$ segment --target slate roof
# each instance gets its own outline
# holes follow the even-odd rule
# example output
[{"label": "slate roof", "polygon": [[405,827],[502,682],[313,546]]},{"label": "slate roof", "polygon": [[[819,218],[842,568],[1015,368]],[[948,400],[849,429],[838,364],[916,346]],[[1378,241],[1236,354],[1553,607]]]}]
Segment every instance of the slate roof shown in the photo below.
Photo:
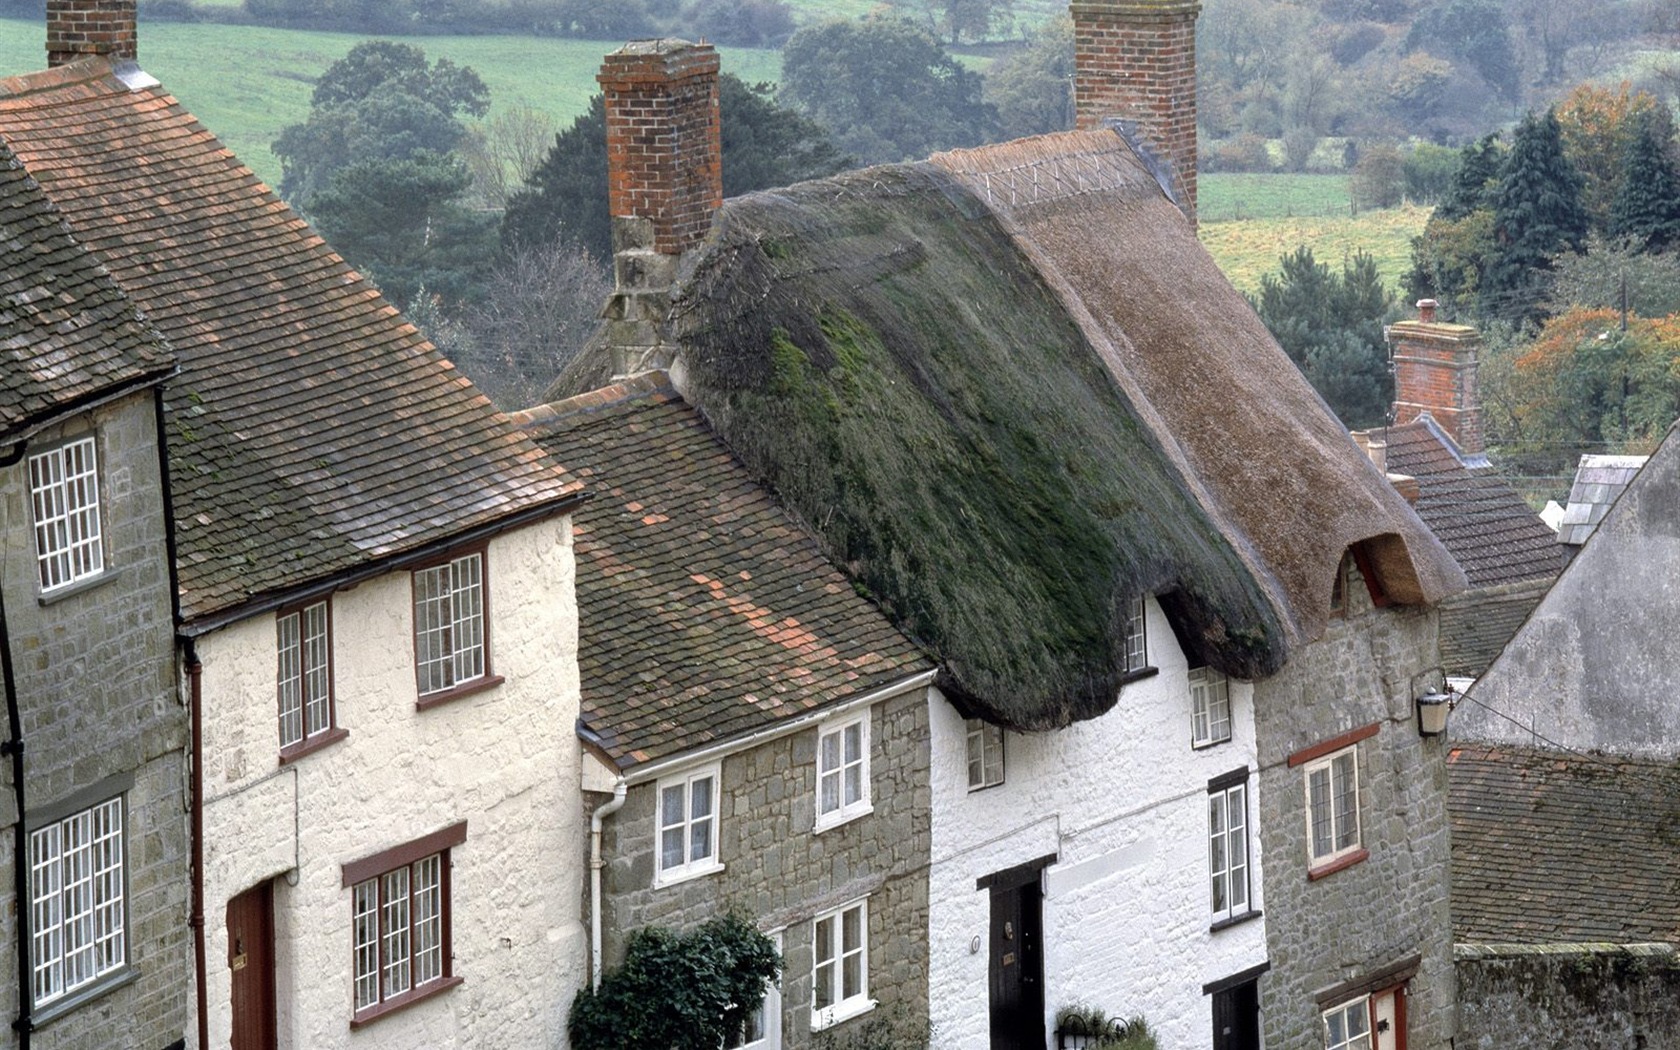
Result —
[{"label": "slate roof", "polygon": [[1586,542],[1649,457],[1588,454],[1581,456],[1566,507],[1555,538],[1557,542],[1578,547]]},{"label": "slate roof", "polygon": [[1680,941],[1680,763],[1550,751],[1522,747],[1465,745],[1453,748],[1448,760],[1452,866],[1451,907],[1456,942],[1535,943]]},{"label": "slate roof", "polygon": [[180,358],[181,376],[168,387],[168,430],[182,609],[185,620],[236,614],[242,606],[546,506],[560,507],[580,486],[517,430],[376,291],[151,78],[133,65],[93,57],[37,74],[0,80],[0,133],[118,283],[168,338]]},{"label": "slate roof", "polygon": [[71,235],[62,218],[0,138],[0,436],[20,431],[43,419],[115,391],[154,383],[174,370],[174,358],[156,330],[144,322],[105,271]]},{"label": "slate roof", "polygon": [[1556,536],[1490,465],[1465,465],[1451,439],[1426,412],[1415,421],[1386,429],[1388,471],[1417,478],[1420,494],[1414,509],[1457,560],[1472,587],[1494,586],[1529,579],[1555,577],[1563,568]]},{"label": "slate roof", "polygon": [[[1045,729],[1100,715],[1114,705],[1125,678],[1123,611],[1137,594],[1156,594],[1191,656],[1241,679],[1269,675],[1326,627],[1333,580],[1346,548],[1362,543],[1397,602],[1434,602],[1463,588],[1465,578],[1445,550],[1363,456],[1197,241],[1194,231],[1120,133],[1069,132],[864,170],[726,201],[673,300],[672,332],[681,349],[685,392],[723,438],[823,542],[827,554],[942,665],[941,687],[966,709],[1020,730]],[[611,355],[599,345],[566,370],[558,387],[574,393],[599,385]]]},{"label": "slate roof", "polygon": [[591,640],[579,653],[584,725],[624,769],[745,733],[852,698],[932,669],[932,664],[824,559],[817,543],[755,480],[660,372],[514,415],[546,447],[586,481],[596,497],[574,519],[580,628]]}]

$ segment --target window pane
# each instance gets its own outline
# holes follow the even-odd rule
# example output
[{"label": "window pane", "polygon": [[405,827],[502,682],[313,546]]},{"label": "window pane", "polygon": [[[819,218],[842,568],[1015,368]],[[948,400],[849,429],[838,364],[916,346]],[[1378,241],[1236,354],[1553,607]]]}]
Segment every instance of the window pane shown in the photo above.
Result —
[{"label": "window pane", "polygon": [[1330,772],[1328,767],[1312,770],[1308,777],[1311,820],[1311,849],[1314,857],[1323,856],[1333,852],[1331,828]]},{"label": "window pane", "polygon": [[442,931],[441,856],[433,855],[413,864],[413,892],[414,984],[418,985],[439,978],[442,974]]},{"label": "window pane", "polygon": [[692,802],[691,811],[692,815],[695,819],[710,816],[712,808],[712,793],[713,781],[711,777],[705,777],[694,780],[691,786],[691,794]]},{"label": "window pane", "polygon": [[377,880],[370,880],[356,885],[353,891],[354,996],[356,1009],[360,1009],[376,1004],[379,1000],[379,952]]},{"label": "window pane", "polygon": [[1357,813],[1357,791],[1353,757],[1351,753],[1337,757],[1332,764],[1332,777],[1336,793],[1336,850],[1345,849],[1357,844],[1358,836]]},{"label": "window pane", "polygon": [[448,584],[449,567],[443,566],[414,572],[415,625],[418,687],[421,694],[440,691],[451,686],[454,680],[454,662],[451,655],[452,645],[450,638],[452,618]]},{"label": "window pane", "polygon": [[661,856],[660,863],[662,871],[680,867],[684,862],[684,835],[681,825],[663,830],[661,837]]},{"label": "window pane", "polygon": [[31,835],[31,882],[33,934],[34,994],[37,1004],[63,993],[61,962],[62,958],[61,837],[58,825],[52,825]]},{"label": "window pane", "polygon": [[303,740],[302,705],[302,652],[299,617],[296,613],[278,617],[277,623],[279,731],[281,748],[293,745]]},{"label": "window pane", "polygon": [[381,891],[384,898],[381,913],[382,951],[383,970],[382,995],[388,997],[404,992],[410,987],[409,870],[404,868],[381,877]]},{"label": "window pane", "polygon": [[695,861],[709,858],[713,856],[711,837],[712,821],[708,818],[694,822],[690,830],[690,849],[689,856],[691,861]]},{"label": "window pane", "polygon": [[482,676],[484,672],[481,564],[479,555],[475,554],[455,560],[450,566],[453,589],[453,644],[455,648],[455,681],[463,681]]},{"label": "window pane", "polygon": [[858,763],[862,758],[862,723],[855,723],[846,727],[843,731],[845,743],[845,760],[847,764]]},{"label": "window pane", "polygon": [[327,607],[325,603],[318,603],[305,609],[302,614],[303,695],[305,702],[305,735],[314,735],[330,727],[328,642],[327,627]]},{"label": "window pane", "polygon": [[863,768],[861,764],[855,764],[847,767],[845,771],[845,804],[850,805],[860,802],[863,797]]},{"label": "window pane", "polygon": [[835,919],[831,916],[814,921],[814,954],[813,1007],[819,1010],[833,1004],[835,1000],[834,991],[836,965],[835,960],[834,930]]},{"label": "window pane", "polygon": [[1229,875],[1230,898],[1233,909],[1247,906],[1246,839],[1246,788],[1239,786],[1231,789],[1227,794],[1228,808],[1228,853],[1230,862]]}]

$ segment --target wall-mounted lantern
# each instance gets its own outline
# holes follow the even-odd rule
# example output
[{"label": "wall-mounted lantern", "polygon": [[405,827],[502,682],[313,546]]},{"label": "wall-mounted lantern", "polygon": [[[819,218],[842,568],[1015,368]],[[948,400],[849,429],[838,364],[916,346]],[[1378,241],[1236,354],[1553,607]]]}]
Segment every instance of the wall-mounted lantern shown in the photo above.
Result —
[{"label": "wall-mounted lantern", "polygon": [[1449,714],[1457,698],[1454,692],[1438,692],[1430,691],[1419,696],[1416,701],[1419,733],[1424,737],[1431,737],[1443,734],[1446,730]]}]

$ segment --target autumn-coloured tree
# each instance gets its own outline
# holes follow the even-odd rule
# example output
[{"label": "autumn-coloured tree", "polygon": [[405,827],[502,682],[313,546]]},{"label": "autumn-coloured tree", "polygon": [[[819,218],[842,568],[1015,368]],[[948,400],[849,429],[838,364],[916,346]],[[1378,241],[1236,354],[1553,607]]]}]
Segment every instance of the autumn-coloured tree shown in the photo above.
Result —
[{"label": "autumn-coloured tree", "polygon": [[1634,89],[1624,80],[1616,89],[1587,84],[1577,85],[1555,108],[1565,156],[1582,179],[1581,202],[1594,229],[1607,230],[1611,207],[1621,187],[1623,160],[1645,119],[1657,119],[1656,132],[1660,137],[1669,125],[1666,107],[1649,92]]}]

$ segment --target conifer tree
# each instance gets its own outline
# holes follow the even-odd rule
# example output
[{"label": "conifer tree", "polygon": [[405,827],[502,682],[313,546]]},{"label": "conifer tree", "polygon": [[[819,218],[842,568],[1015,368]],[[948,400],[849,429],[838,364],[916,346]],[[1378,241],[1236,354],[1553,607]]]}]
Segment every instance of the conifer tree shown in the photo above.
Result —
[{"label": "conifer tree", "polygon": [[1460,152],[1459,164],[1445,193],[1438,204],[1434,215],[1442,219],[1455,221],[1464,219],[1477,209],[1491,206],[1492,190],[1497,184],[1504,158],[1504,152],[1500,145],[1496,134],[1489,134],[1477,142],[1466,145]]},{"label": "conifer tree", "polygon": [[1522,323],[1536,322],[1544,315],[1542,304],[1549,290],[1553,257],[1564,251],[1580,252],[1590,225],[1581,201],[1581,179],[1563,153],[1560,129],[1554,110],[1539,117],[1531,113],[1519,124],[1494,197],[1494,229],[1496,250],[1482,285],[1481,314]]},{"label": "conifer tree", "polygon": [[1680,183],[1668,154],[1660,123],[1644,118],[1624,155],[1620,189],[1612,204],[1608,231],[1612,238],[1626,239],[1637,249],[1650,252],[1663,252],[1680,243]]}]

